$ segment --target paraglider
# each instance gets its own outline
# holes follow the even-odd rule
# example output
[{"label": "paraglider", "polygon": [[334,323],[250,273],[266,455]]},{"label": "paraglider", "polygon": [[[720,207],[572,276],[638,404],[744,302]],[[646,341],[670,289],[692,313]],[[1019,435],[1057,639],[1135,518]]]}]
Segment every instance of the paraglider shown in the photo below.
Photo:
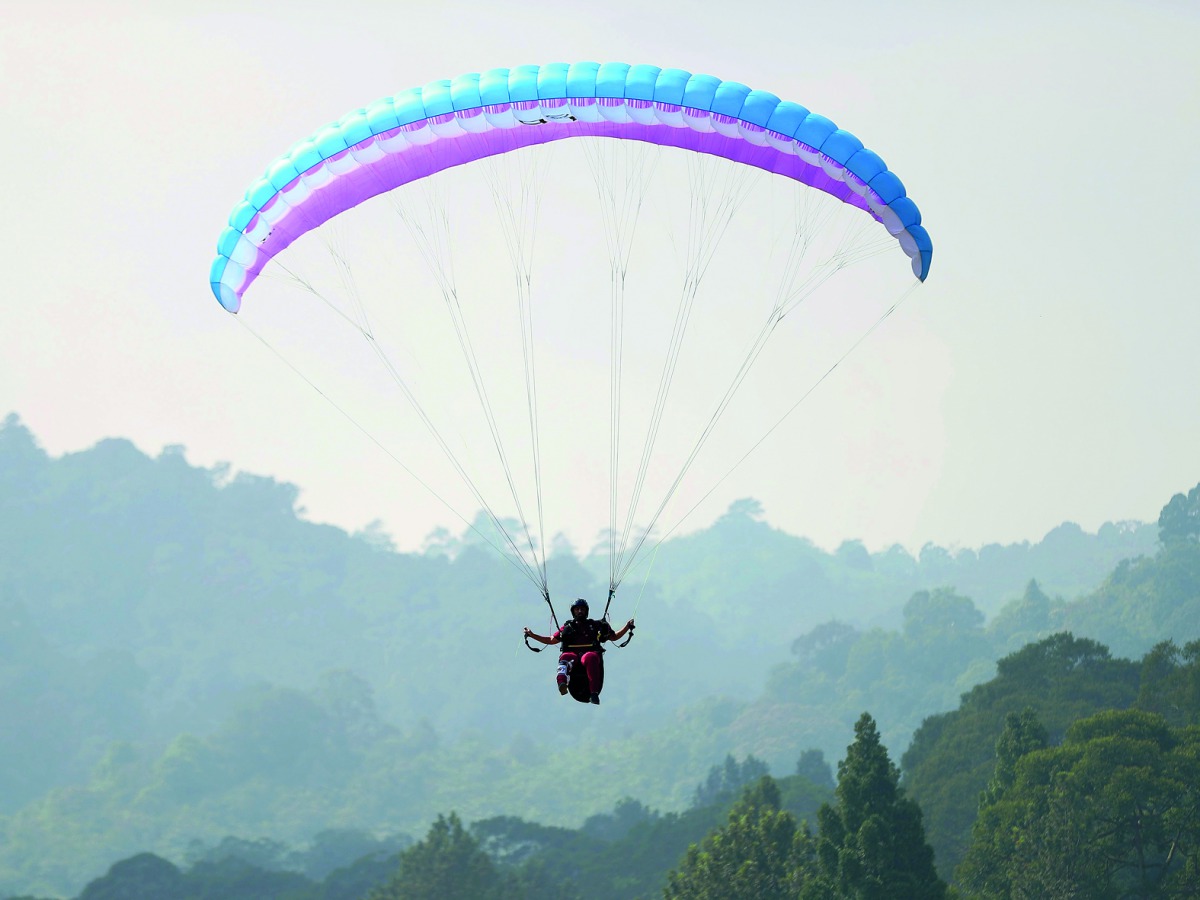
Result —
[{"label": "paraglider", "polygon": [[570,606],[571,618],[551,636],[538,635],[527,626],[524,630],[526,641],[532,639],[546,645],[561,644],[556,681],[560,696],[570,692],[575,699],[598,706],[604,678],[603,643],[619,641],[634,630],[634,620],[630,619],[618,632],[604,619],[596,620],[588,619],[589,603],[580,597]]},{"label": "paraglider", "polygon": [[[299,238],[367,200],[450,169],[483,160],[510,158],[526,148],[572,139],[590,139],[676,150],[784,179],[863,216],[874,244],[853,246],[854,233],[807,280],[797,283],[793,260],[810,246],[807,233],[786,252],[786,273],[762,328],[638,538],[633,527],[692,305],[715,243],[740,199],[736,180],[707,208],[711,184],[700,177],[691,182],[699,222],[688,242],[678,311],[630,500],[623,517],[617,501],[625,286],[636,209],[620,212],[614,200],[605,223],[612,281],[610,495],[609,602],[777,324],[834,273],[850,263],[898,245],[919,283],[928,277],[933,247],[918,210],[899,178],[854,135],[803,106],[736,82],[677,69],[619,63],[578,62],[501,68],[428,83],[354,111],[305,138],[272,163],[236,205],[219,239],[208,282],[223,308],[236,314],[263,269]],[[618,632],[608,622],[608,604],[601,620],[589,620],[586,601],[571,608],[582,613],[559,628],[550,594],[542,529],[529,526],[484,382],[483,371],[469,337],[451,267],[440,260],[428,232],[405,220],[436,276],[520,518],[524,539],[505,526],[366,323],[339,312],[366,339],[506,545],[500,553],[538,587],[557,630],[547,637],[525,628],[526,642],[563,643],[557,685],[582,701],[597,704],[604,675],[600,644],[632,634],[633,618]],[[539,525],[542,512],[541,466],[530,288],[530,252],[509,202],[509,250],[515,270]],[[304,279],[294,278],[304,289],[317,293]],[[599,186],[602,165],[592,167]]]}]

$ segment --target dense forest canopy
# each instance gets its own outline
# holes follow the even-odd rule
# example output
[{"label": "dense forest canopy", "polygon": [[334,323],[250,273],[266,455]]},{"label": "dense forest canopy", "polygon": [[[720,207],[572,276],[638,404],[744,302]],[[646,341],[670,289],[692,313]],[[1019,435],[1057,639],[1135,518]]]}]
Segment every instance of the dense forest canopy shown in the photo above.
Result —
[{"label": "dense forest canopy", "polygon": [[[1187,727],[1143,680],[1144,654],[1168,675],[1183,666],[1185,644],[1200,637],[1200,487],[1170,499],[1157,523],[1109,523],[1094,534],[1064,523],[1036,544],[872,552],[853,540],[830,552],[768,526],[754,500],[739,501],[710,528],[663,543],[637,609],[638,639],[628,650],[611,652],[604,707],[592,717],[558,705],[551,664],[519,648],[520,625],[538,623],[543,605],[491,549],[466,535],[436,534],[422,553],[399,553],[375,525],[355,534],[305,520],[297,487],[223,467],[195,468],[177,446],[152,457],[119,439],[55,459],[15,417],[0,429],[0,730],[0,890],[66,895],[115,862],[150,850],[181,874],[222,861],[191,859],[188,849],[232,840],[281,842],[298,861],[318,835],[415,836],[452,810],[486,848],[500,846],[481,822],[540,822],[539,828],[577,829],[631,798],[666,817],[732,804],[740,781],[768,773],[821,783],[819,758],[840,759],[864,709],[875,709],[879,740],[903,756],[901,785],[921,807],[941,878],[949,881],[968,848],[979,795],[988,785],[1006,715],[1031,705],[1055,743],[1078,717],[1135,704]],[[607,562],[559,543],[551,559],[551,580],[567,594],[598,597]],[[594,790],[565,798],[529,790],[530,784],[568,783],[582,767],[594,774]],[[669,865],[719,823],[722,812],[693,828]],[[297,863],[286,869],[317,883],[326,876]],[[374,850],[376,861],[401,850],[403,840]],[[723,758],[735,772],[712,775]]]}]

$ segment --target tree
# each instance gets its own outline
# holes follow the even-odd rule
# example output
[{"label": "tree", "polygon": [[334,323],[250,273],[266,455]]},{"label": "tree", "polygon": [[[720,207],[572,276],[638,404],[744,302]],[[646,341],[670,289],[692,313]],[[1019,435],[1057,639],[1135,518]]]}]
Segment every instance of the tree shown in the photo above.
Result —
[{"label": "tree", "polygon": [[907,679],[930,684],[952,684],[976,660],[991,658],[991,649],[983,628],[984,616],[969,598],[958,594],[952,589],[941,588],[931,591],[920,591],[913,594],[903,609],[902,669]]},{"label": "tree", "polygon": [[[298,873],[287,871],[273,871],[231,856],[215,861],[200,861],[185,874],[185,890],[183,896],[187,900],[244,900],[266,898],[273,900],[297,900],[313,896],[314,883]],[[155,893],[137,894],[137,900],[146,897],[159,897]]]},{"label": "tree", "polygon": [[1019,759],[1032,751],[1046,748],[1048,741],[1047,733],[1032,707],[1026,707],[1020,714],[1010,713],[1006,714],[1004,730],[996,743],[996,767],[994,775],[981,798],[981,807],[995,804],[1016,779],[1016,766]]},{"label": "tree", "polygon": [[871,571],[873,567],[872,556],[860,540],[846,540],[835,550],[835,558],[841,563],[851,569],[862,571]]},{"label": "tree", "polygon": [[730,802],[739,790],[768,774],[768,765],[749,754],[740,765],[732,754],[728,754],[722,766],[711,766],[706,781],[698,785],[694,793],[693,806],[697,807]]},{"label": "tree", "polygon": [[962,885],[979,897],[1114,897],[1145,898],[1195,896],[1200,889],[1200,730],[1171,728],[1163,716],[1138,710],[1111,710],[1080,720],[1070,727],[1062,746],[1033,750],[1017,760],[1013,782],[990,807],[985,807],[973,832],[973,844],[957,874]]},{"label": "tree", "polygon": [[392,880],[369,895],[369,900],[499,900],[503,895],[500,874],[491,859],[481,850],[478,842],[464,828],[457,814],[452,812],[448,818],[439,814],[424,840],[401,853],[399,870]]},{"label": "tree", "polygon": [[819,835],[816,846],[814,877],[808,879],[800,896],[806,900],[830,897],[849,898],[905,898],[938,900],[946,896],[946,887],[934,869],[933,852],[925,840],[920,808],[899,788],[899,773],[881,742],[875,722],[865,711],[855,725],[855,739],[838,767],[837,806],[824,805],[818,813]]},{"label": "tree", "polygon": [[860,637],[860,632],[851,625],[834,620],[816,626],[807,633],[793,641],[791,649],[801,666],[806,669],[815,669],[835,678],[839,677],[844,673],[847,659],[855,641]]},{"label": "tree", "polygon": [[801,755],[797,763],[796,774],[807,779],[818,786],[832,788],[836,786],[831,769],[821,749],[807,749]]},{"label": "tree", "polygon": [[225,836],[217,845],[209,847],[198,841],[193,841],[189,846],[187,860],[193,867],[199,863],[218,864],[231,859],[264,870],[282,870],[288,867],[286,860],[289,848],[281,842],[266,838],[251,840],[243,839],[232,836]]},{"label": "tree", "polygon": [[319,881],[338,869],[351,865],[367,857],[380,860],[411,844],[411,839],[402,835],[391,835],[380,839],[363,830],[353,829],[326,829],[314,836],[308,847],[301,851],[293,850],[287,856],[288,867],[303,872],[308,878]]},{"label": "tree", "polygon": [[946,587],[930,591],[920,591],[913,594],[903,609],[904,635],[910,639],[924,642],[932,638],[940,640],[964,636],[979,631],[984,621],[984,616],[969,598],[961,596]]},{"label": "tree", "polygon": [[1161,511],[1158,521],[1160,542],[1165,546],[1200,539],[1200,483],[1185,495],[1181,493],[1174,495]]},{"label": "tree", "polygon": [[798,842],[796,821],[791,814],[780,809],[779,787],[769,776],[765,776],[748,788],[731,811],[726,825],[712,833],[700,843],[691,845],[680,867],[669,874],[664,896],[667,900],[790,900],[795,894],[798,865],[797,851],[805,845],[804,831]]},{"label": "tree", "polygon": [[1173,641],[1165,641],[1155,646],[1142,660],[1141,685],[1137,701],[1138,708],[1163,715],[1171,725],[1200,724],[1200,641],[1192,641],[1180,649]]},{"label": "tree", "polygon": [[142,853],[114,864],[106,875],[89,883],[81,894],[79,900],[139,900],[150,897],[160,900],[182,900],[186,897],[183,874],[171,863],[151,853]]},{"label": "tree", "polygon": [[1025,755],[1048,746],[1046,732],[1032,707],[1027,707],[1019,714],[1009,712],[1005,718],[1004,730],[996,742],[996,763],[993,775],[980,799],[979,816],[972,827],[973,841],[956,872],[957,880],[986,895],[995,890],[1002,880],[1000,872],[1007,863],[1006,855],[1012,851],[1005,845],[998,846],[987,836],[988,828],[994,828],[995,808],[1016,781],[1018,764]]},{"label": "tree", "polygon": [[987,629],[995,644],[1004,649],[1014,650],[1043,636],[1051,630],[1051,600],[1043,591],[1036,580],[1030,579],[1021,598],[1006,605],[989,624]]},{"label": "tree", "polygon": [[619,840],[627,834],[639,823],[651,821],[659,817],[659,813],[648,808],[640,802],[630,797],[626,797],[616,802],[612,813],[600,813],[588,817],[580,830],[587,835],[609,841]]},{"label": "tree", "polygon": [[962,859],[970,842],[971,827],[979,811],[979,799],[995,772],[995,749],[1007,714],[1031,707],[1046,727],[1050,741],[1060,740],[1071,722],[1104,709],[1129,707],[1138,695],[1139,664],[1111,657],[1106,646],[1061,632],[1029,645],[997,662],[997,677],[965,693],[957,710],[925,718],[903,758],[905,785],[926,815],[929,839],[944,874],[949,875]]},{"label": "tree", "polygon": [[33,435],[16,414],[9,413],[0,425],[0,487],[7,502],[24,501],[33,498],[45,483],[48,459]]}]

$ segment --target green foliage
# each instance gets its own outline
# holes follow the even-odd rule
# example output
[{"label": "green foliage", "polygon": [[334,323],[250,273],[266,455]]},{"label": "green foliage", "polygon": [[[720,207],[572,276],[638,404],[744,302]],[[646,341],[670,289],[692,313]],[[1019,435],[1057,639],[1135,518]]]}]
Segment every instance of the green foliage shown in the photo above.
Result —
[{"label": "green foliage", "polygon": [[455,812],[448,817],[438,816],[425,839],[400,854],[399,870],[388,883],[371,891],[367,900],[578,900],[578,896],[570,885],[552,876],[546,867],[527,865],[518,871],[501,870],[481,847],[479,840],[465,829]]},{"label": "green foliage", "polygon": [[403,835],[395,835],[378,838],[360,829],[327,829],[314,836],[311,842],[301,851],[292,850],[287,857],[287,866],[301,872],[314,881],[325,879],[332,873],[358,861],[385,857],[393,854],[411,843],[411,839]]},{"label": "green foliage", "polygon": [[875,721],[864,712],[855,726],[855,741],[838,767],[837,806],[823,806],[818,817],[820,833],[816,843],[814,869],[801,894],[803,898],[837,897],[842,898],[943,898],[947,888],[939,878],[933,864],[933,852],[925,840],[920,809],[899,786],[899,773],[881,742]]},{"label": "green foliage", "polygon": [[479,842],[466,831],[457,815],[452,812],[448,818],[440,815],[431,827],[426,838],[401,854],[399,871],[390,883],[371,892],[368,900],[488,900],[501,897],[498,871],[488,855],[480,849]]},{"label": "green foliage", "polygon": [[[682,813],[658,814],[627,798],[617,804],[612,815],[593,816],[580,831],[543,826],[512,817],[498,817],[473,824],[472,831],[492,858],[521,872],[535,871],[566,872],[581,897],[590,900],[641,897],[660,891],[667,872],[691,844],[701,839],[725,817],[726,806],[694,808]],[[627,825],[625,832],[612,836]]]},{"label": "green foliage", "polygon": [[[789,607],[813,622],[850,616],[859,621],[892,620],[900,598],[952,584],[964,596],[973,597],[984,611],[995,611],[1035,576],[1049,592],[1071,596],[1090,590],[1120,560],[1154,552],[1156,541],[1155,527],[1131,522],[1105,523],[1094,536],[1085,533],[1077,524],[1065,523],[1052,530],[1038,544],[989,545],[979,550],[950,551],[928,544],[915,559],[899,545],[871,555],[858,541],[846,541],[832,555],[823,552],[809,541],[783,533],[764,522],[758,502],[738,501],[708,530],[666,542],[656,556],[653,576],[663,587],[663,603],[688,605],[700,614],[722,622],[733,640],[758,643],[751,628],[773,609]],[[597,554],[586,561],[597,577],[606,571],[607,559]]]},{"label": "green foliage", "polygon": [[[914,593],[903,609],[903,630],[899,632],[878,628],[863,632],[837,621],[819,625],[793,643],[796,662],[776,669],[771,675],[764,698],[759,703],[764,729],[773,728],[790,733],[787,749],[796,754],[817,735],[796,729],[793,720],[828,723],[820,732],[828,753],[837,752],[836,735],[850,730],[866,698],[886,710],[878,724],[890,743],[904,745],[926,716],[953,707],[962,691],[991,674],[992,646],[983,624],[983,616],[970,600],[947,588]],[[757,743],[770,746],[775,734],[758,734]]]},{"label": "green foliage", "polygon": [[281,842],[264,838],[249,840],[228,836],[212,847],[207,847],[197,840],[189,848],[187,863],[192,866],[200,864],[219,864],[232,859],[266,870],[280,870],[288,868],[286,859],[289,853],[287,845]]},{"label": "green foliage", "polygon": [[1157,645],[1143,658],[1137,706],[1141,709],[1162,715],[1172,725],[1200,725],[1200,641],[1191,642],[1181,649],[1173,642],[1167,641]]},{"label": "green foliage", "polygon": [[655,821],[660,817],[658,812],[647,807],[640,802],[630,797],[625,797],[617,802],[612,813],[598,813],[586,819],[581,830],[586,835],[608,841],[616,841],[622,839],[638,824]]},{"label": "green foliage", "polygon": [[746,785],[756,781],[768,774],[768,766],[752,755],[748,755],[742,763],[738,763],[733,755],[729,754],[722,765],[711,768],[705,781],[697,786],[693,800],[693,806],[707,806],[730,801]]},{"label": "green foliage", "polygon": [[[903,745],[926,715],[953,707],[960,693],[989,676],[998,641],[1014,639],[983,628],[968,595],[990,610],[1035,575],[1048,591],[1069,592],[1094,583],[1116,560],[1154,547],[1144,528],[1106,524],[1096,536],[1062,525],[1039,543],[952,553],[928,546],[917,560],[899,547],[873,554],[851,541],[832,554],[766,525],[754,501],[738,502],[711,529],[663,544],[639,612],[639,649],[611,660],[605,709],[620,711],[622,729],[599,715],[572,718],[572,752],[535,737],[553,680],[495,635],[525,623],[520,602],[496,603],[480,616],[480,598],[517,598],[529,592],[502,560],[466,539],[448,540],[428,554],[395,554],[376,527],[356,536],[304,521],[297,488],[265,478],[191,466],[178,446],[150,458],[125,440],[104,441],[90,450],[51,459],[14,416],[0,430],[0,720],[10,726],[0,747],[0,882],[40,893],[72,892],[110,860],[145,848],[179,860],[191,840],[216,841],[231,831],[295,842],[323,829],[424,828],[437,809],[456,809],[472,819],[504,812],[559,824],[576,823],[630,794],[667,809],[686,809],[694,784],[724,755],[753,756],[779,769],[815,746],[832,757],[866,700],[884,711],[879,726],[891,745]],[[786,654],[788,622],[816,623],[834,613],[853,623],[829,629],[774,674],[767,694],[754,704],[744,699]],[[559,552],[551,559],[552,579],[577,594],[596,595],[607,561]],[[575,777],[580,751],[600,761],[595,787],[563,801],[528,793],[530,773],[557,784]],[[1114,597],[1154,606],[1137,639],[1171,617],[1173,599],[1133,593],[1114,575]],[[1190,583],[1187,558],[1164,551],[1177,567],[1153,584],[1181,589]],[[910,597],[901,631],[864,627],[865,622],[900,624],[903,597]],[[470,648],[471,666],[454,662],[463,647]],[[647,685],[687,685],[687,691],[647,689]],[[1112,610],[1095,605],[1097,620],[1110,621]],[[639,820],[629,832],[667,825]]]},{"label": "green foliage", "polygon": [[1121,563],[1093,593],[1064,608],[1061,621],[1075,632],[1089,634],[1109,646],[1114,652],[1131,656],[1139,656],[1159,641],[1170,639],[1180,643],[1200,639],[1200,541],[1182,540],[1165,544],[1158,556]]},{"label": "green foliage", "polygon": [[850,625],[835,619],[816,626],[806,633],[793,641],[791,649],[799,665],[806,669],[818,671],[832,678],[837,678],[844,674],[850,651],[860,636],[860,631]]},{"label": "green foliage", "polygon": [[1161,511],[1158,521],[1159,537],[1161,543],[1167,546],[1200,539],[1200,483],[1185,495],[1181,493],[1174,495]]},{"label": "green foliage", "polygon": [[1173,729],[1162,716],[1138,710],[1106,711],[1072,724],[1061,746],[1031,750],[1017,759],[1012,781],[982,812],[974,827],[972,845],[957,873],[962,886],[977,897],[1119,897],[1160,898],[1197,895],[1200,883],[1200,729]]},{"label": "green foliage", "polygon": [[1185,494],[1177,494],[1163,507],[1158,524],[1162,549],[1157,555],[1122,562],[1094,592],[1062,610],[1061,623],[1078,633],[1086,633],[1105,643],[1119,654],[1139,655],[1161,640],[1172,640],[1182,644],[1200,638],[1200,484]]},{"label": "green foliage", "polygon": [[[971,850],[972,858],[963,862],[968,842],[957,843],[957,835],[968,834],[974,821],[994,823],[1019,776],[1025,760],[1088,733],[1081,720],[1104,723],[1131,706],[1171,727],[1196,727],[1200,722],[1200,641],[1180,649],[1169,641],[1154,647],[1139,663],[1111,658],[1104,646],[1059,634],[1002,660],[998,677],[968,694],[956,712],[928,719],[904,758],[906,783],[922,806],[943,872],[955,865],[960,877],[969,877],[976,891],[992,890],[996,869],[976,838]],[[1069,807],[1045,806],[1046,814],[1060,817],[1065,822],[1075,817]],[[1133,717],[1120,720],[1130,729],[1146,720]],[[1059,830],[1050,837],[1060,840],[1069,831]],[[970,803],[971,796],[981,797],[978,809]]]},{"label": "green foliage", "polygon": [[1101,710],[1128,708],[1138,696],[1139,664],[1111,657],[1105,646],[1064,633],[1048,637],[1000,660],[995,678],[967,692],[957,710],[929,718],[922,724],[902,759],[906,787],[924,812],[929,838],[942,873],[951,873],[964,855],[980,798],[994,774],[996,745],[1008,715],[1030,709],[1044,725],[1052,742],[1060,739],[1072,722]]},{"label": "green foliage", "polygon": [[217,860],[201,860],[184,871],[168,861],[149,853],[142,853],[114,864],[104,876],[88,883],[78,900],[231,900],[359,900],[363,893],[347,894],[332,883],[326,887],[319,886],[299,874],[260,867],[231,855]]},{"label": "green foliage", "polygon": [[88,884],[78,900],[137,900],[144,897],[154,897],[158,900],[185,900],[186,894],[183,874],[175,865],[150,853],[144,853],[114,864],[105,876]]},{"label": "green foliage", "polygon": [[413,842],[405,835],[395,835],[379,838],[361,829],[328,829],[319,833],[302,848],[293,848],[282,842],[265,838],[249,840],[227,835],[212,846],[196,839],[190,843],[184,856],[188,866],[221,865],[231,860],[269,871],[290,871],[299,873],[315,882],[320,882],[336,871],[356,866],[364,861],[377,860],[392,856]]},{"label": "green foliage", "polygon": [[[114,864],[105,875],[88,883],[78,900],[363,900],[369,891],[389,880],[399,864],[399,853],[388,855],[377,849],[346,865],[332,870],[322,879],[310,878],[282,867],[288,862],[295,862],[294,852],[273,841],[245,841],[229,838],[216,847],[198,849],[199,855],[185,870],[151,853],[140,853]],[[343,854],[349,849],[342,835],[338,849]],[[561,900],[551,894],[537,900]],[[30,897],[9,900],[36,900]]]},{"label": "green foliage", "polygon": [[85,777],[89,768],[97,763],[96,750],[110,743],[135,736],[143,723],[138,699],[146,684],[146,676],[127,651],[107,650],[80,661],[64,654],[46,640],[35,625],[28,604],[6,591],[0,562],[0,721],[9,724],[0,743],[0,813],[13,811],[60,783]]},{"label": "green foliage", "polygon": [[981,807],[994,805],[1016,780],[1016,766],[1021,757],[1033,751],[1045,748],[1048,742],[1047,734],[1033,709],[1027,706],[1020,714],[1009,713],[1005,716],[1004,729],[996,743],[996,765],[994,773],[980,800]]},{"label": "green foliage", "polygon": [[373,854],[362,858],[349,865],[336,869],[324,878],[314,894],[313,900],[363,900],[372,889],[386,883],[395,873],[399,865],[399,853],[392,854]]},{"label": "green foliage", "polygon": [[839,898],[944,898],[947,890],[934,869],[932,850],[925,841],[920,811],[899,786],[899,775],[880,740],[874,720],[864,712],[855,726],[855,739],[839,766],[835,805],[823,804],[818,811],[819,834],[814,838],[806,823],[798,828],[796,818],[781,806],[781,793],[776,783],[767,776],[746,791],[731,811],[726,824],[689,849],[680,866],[670,873],[664,893],[665,900],[751,900],[800,897],[804,900],[835,900]]},{"label": "green foliage", "polygon": [[987,629],[994,648],[1002,654],[1012,652],[1029,643],[1035,642],[1054,630],[1053,624],[1063,605],[1062,601],[1054,602],[1044,593],[1036,580],[1031,578],[1021,598],[1006,605],[989,624]]},{"label": "green foliage", "polygon": [[[728,820],[732,798],[713,806],[693,807],[681,813],[658,813],[627,797],[616,804],[612,814],[592,816],[579,831],[535,824],[512,817],[499,817],[475,823],[471,829],[485,851],[500,864],[515,868],[518,873],[533,869],[568,873],[575,889],[584,900],[614,900],[655,895],[663,891],[668,871],[677,866],[689,847],[702,841],[708,834]],[[773,782],[779,795],[774,805],[795,819],[813,819],[817,809],[832,793],[799,776],[789,776]]]},{"label": "green foliage", "polygon": [[815,785],[826,787],[832,789],[836,787],[832,771],[821,750],[815,748],[806,750],[802,753],[797,763],[796,775],[806,779]]},{"label": "green foliage", "polygon": [[[188,900],[227,900],[257,898],[264,900],[308,900],[315,897],[314,885],[299,873],[267,870],[235,859],[228,859],[218,863],[199,863],[186,873],[184,897]],[[138,897],[155,896],[140,893]]]},{"label": "green foliage", "polygon": [[[690,773],[692,786],[711,763],[732,707],[723,703],[705,704],[691,717],[668,728],[603,746],[571,745],[552,757],[517,763],[507,748],[479,738],[446,744],[419,722],[411,731],[381,730],[373,740],[351,738],[370,717],[341,715],[328,705],[328,693],[319,690],[299,698],[282,689],[264,689],[248,697],[242,712],[206,738],[190,737],[177,740],[157,759],[148,759],[129,748],[113,755],[84,789],[55,792],[3,822],[8,839],[0,849],[0,864],[7,866],[6,883],[62,892],[94,875],[102,860],[148,847],[179,859],[193,840],[220,841],[231,821],[243,832],[295,842],[328,827],[364,827],[381,821],[404,827],[419,827],[422,808],[465,797],[472,817],[507,807],[524,813],[531,808],[528,783],[570,784],[580,778],[580,757],[599,761],[581,801],[594,809],[608,797],[615,803],[628,790],[652,792],[678,786],[677,806],[687,806],[691,785],[676,781]],[[689,842],[700,839],[710,825],[708,810],[681,816],[682,837],[668,839],[669,850],[630,845],[638,865],[615,870],[652,890]],[[263,735],[261,722],[275,722],[295,739],[292,758],[283,762],[291,780],[276,778],[273,745],[255,746]],[[539,804],[561,818],[569,814],[557,793],[540,791]],[[795,791],[796,803],[815,805],[825,798],[810,784]],[[636,824],[636,806],[607,823],[615,831]],[[294,711],[296,720],[276,717],[280,707]],[[357,764],[339,762],[349,747]]]},{"label": "green foliage", "polygon": [[795,896],[797,826],[794,816],[780,808],[780,792],[774,781],[766,776],[747,790],[731,811],[726,825],[706,837],[701,843],[690,846],[680,867],[670,873],[663,895],[666,900],[784,900]]}]

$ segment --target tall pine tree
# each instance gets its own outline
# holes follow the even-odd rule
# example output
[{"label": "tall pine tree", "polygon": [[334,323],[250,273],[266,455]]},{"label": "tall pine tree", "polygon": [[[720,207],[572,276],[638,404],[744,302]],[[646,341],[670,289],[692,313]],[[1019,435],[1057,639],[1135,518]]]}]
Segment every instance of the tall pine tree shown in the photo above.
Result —
[{"label": "tall pine tree", "polygon": [[495,865],[471,835],[465,830],[459,817],[453,811],[448,818],[439,815],[424,840],[401,853],[399,872],[392,880],[369,895],[369,900],[494,900],[504,897],[503,880]]},{"label": "tall pine tree", "polygon": [[933,852],[925,839],[920,808],[899,788],[899,773],[881,742],[875,721],[865,712],[855,725],[855,741],[848,747],[846,758],[838,765],[837,806],[823,805],[818,814],[819,829],[814,870],[806,880],[800,895],[803,900],[824,900],[835,897],[859,900],[943,900],[947,889],[936,873]]},{"label": "tall pine tree", "polygon": [[796,878],[803,868],[796,856],[810,842],[805,831],[798,832],[795,819],[789,812],[780,809],[780,791],[774,780],[766,775],[746,790],[730,813],[728,823],[689,849],[679,869],[670,872],[664,894],[665,900],[790,900],[796,896]]}]

